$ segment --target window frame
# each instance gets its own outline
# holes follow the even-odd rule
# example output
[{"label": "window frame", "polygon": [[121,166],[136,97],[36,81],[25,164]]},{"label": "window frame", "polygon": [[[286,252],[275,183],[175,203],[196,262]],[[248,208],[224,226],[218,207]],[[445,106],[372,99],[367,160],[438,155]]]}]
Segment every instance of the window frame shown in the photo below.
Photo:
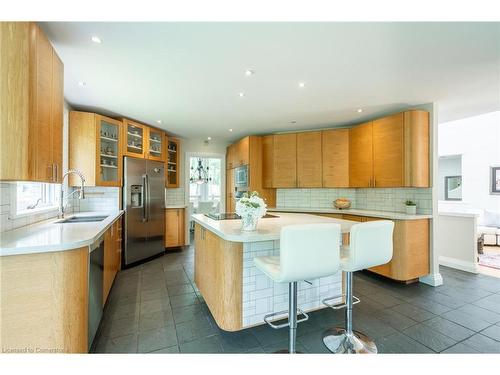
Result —
[{"label": "window frame", "polygon": [[[59,209],[59,199],[60,194],[58,194],[61,185],[57,184],[53,184],[37,182],[23,181],[18,181],[11,184],[10,193],[10,199],[11,203],[10,208],[10,218],[14,219],[31,216],[33,215],[46,213],[57,212]],[[42,191],[41,195],[45,196],[42,201],[42,202],[48,198],[48,194],[52,194],[46,189],[51,186],[52,186],[54,190],[53,193],[54,195],[52,204],[42,206],[38,206],[33,209],[22,208],[24,209],[18,209],[18,197],[17,192],[18,184],[26,184],[30,183],[37,183],[42,185]]]}]

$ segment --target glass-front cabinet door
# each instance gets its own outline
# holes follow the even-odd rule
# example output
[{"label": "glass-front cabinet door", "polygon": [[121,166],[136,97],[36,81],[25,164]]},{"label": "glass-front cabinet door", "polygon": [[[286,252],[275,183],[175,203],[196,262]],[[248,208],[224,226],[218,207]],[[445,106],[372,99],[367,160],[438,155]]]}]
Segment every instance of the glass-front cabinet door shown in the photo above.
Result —
[{"label": "glass-front cabinet door", "polygon": [[121,146],[122,132],[121,130],[122,122],[103,116],[98,115],[96,116],[97,126],[97,162],[96,169],[97,185],[104,186],[121,186],[122,164]]},{"label": "glass-front cabinet door", "polygon": [[180,144],[179,140],[175,138],[167,137],[167,167],[165,168],[166,172],[166,188],[175,188],[179,187],[179,175],[178,170],[180,163]]},{"label": "glass-front cabinet door", "polygon": [[147,158],[151,160],[165,161],[165,136],[163,131],[152,128],[148,128],[148,139]]},{"label": "glass-front cabinet door", "polygon": [[147,127],[141,124],[125,119],[124,122],[124,138],[125,142],[123,154],[127,156],[141,157],[142,159],[145,155],[145,140],[147,131]]}]

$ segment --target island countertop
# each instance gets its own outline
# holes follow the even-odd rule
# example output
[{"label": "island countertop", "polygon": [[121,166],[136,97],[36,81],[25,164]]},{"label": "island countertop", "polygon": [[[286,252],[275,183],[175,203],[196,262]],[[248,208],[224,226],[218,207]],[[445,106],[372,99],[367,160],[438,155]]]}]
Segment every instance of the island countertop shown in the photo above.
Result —
[{"label": "island countertop", "polygon": [[347,220],[337,219],[308,214],[296,213],[272,213],[278,217],[272,218],[261,218],[258,223],[256,231],[246,232],[241,231],[241,219],[225,220],[214,220],[202,214],[191,215],[195,222],[214,233],[218,236],[227,241],[244,243],[266,241],[279,240],[280,236],[281,228],[288,225],[301,224],[326,223],[336,223],[340,224],[342,233],[348,233],[352,225],[358,224],[358,222]]},{"label": "island countertop", "polygon": [[115,220],[124,214],[124,210],[108,212],[104,211],[88,212],[67,215],[66,219],[75,216],[108,216],[104,220],[96,222],[68,223],[61,223],[61,219],[54,218],[13,230],[2,233],[0,237],[0,256],[18,255],[69,250],[91,245],[94,242],[107,230]]}]

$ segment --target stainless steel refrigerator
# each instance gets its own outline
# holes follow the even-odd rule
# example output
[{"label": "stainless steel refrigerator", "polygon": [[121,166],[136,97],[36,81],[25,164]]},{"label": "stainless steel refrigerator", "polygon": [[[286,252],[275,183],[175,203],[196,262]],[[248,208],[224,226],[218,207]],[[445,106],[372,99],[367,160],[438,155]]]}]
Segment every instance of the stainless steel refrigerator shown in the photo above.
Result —
[{"label": "stainless steel refrigerator", "polygon": [[125,217],[124,240],[125,244],[123,262],[125,266],[164,252],[165,217],[164,213],[165,203],[165,166],[163,162],[124,157],[124,173],[123,206],[126,210]]}]

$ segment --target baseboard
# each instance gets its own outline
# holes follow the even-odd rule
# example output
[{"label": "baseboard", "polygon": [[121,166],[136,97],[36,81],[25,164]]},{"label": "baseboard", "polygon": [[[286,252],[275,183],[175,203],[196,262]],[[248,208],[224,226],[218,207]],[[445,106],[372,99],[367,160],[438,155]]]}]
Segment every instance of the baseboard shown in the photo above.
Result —
[{"label": "baseboard", "polygon": [[443,281],[442,277],[440,273],[436,273],[434,274],[430,274],[419,278],[419,281],[428,285],[435,287],[442,285],[443,285]]},{"label": "baseboard", "polygon": [[445,266],[452,268],[461,270],[463,271],[477,274],[478,270],[477,263],[473,262],[470,262],[454,258],[442,256],[439,256],[439,264]]}]

